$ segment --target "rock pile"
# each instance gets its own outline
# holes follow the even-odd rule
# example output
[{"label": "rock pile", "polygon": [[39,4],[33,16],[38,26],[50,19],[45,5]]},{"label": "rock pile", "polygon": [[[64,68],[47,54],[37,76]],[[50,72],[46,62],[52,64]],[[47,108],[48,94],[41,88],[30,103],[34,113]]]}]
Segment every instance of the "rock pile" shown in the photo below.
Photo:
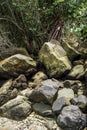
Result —
[{"label": "rock pile", "polygon": [[[67,41],[66,43],[66,39],[63,39],[62,45],[61,45],[56,41],[53,40],[44,44],[41,49],[39,53],[39,59],[37,62],[33,60],[30,56],[27,56],[20,54],[13,55],[7,58],[0,61],[0,130],[4,130],[2,129],[8,130],[8,128],[12,130],[86,130],[87,128],[87,60],[82,54],[79,50],[76,49],[77,46],[72,46]],[[76,45],[78,45],[77,43],[76,41]]]}]

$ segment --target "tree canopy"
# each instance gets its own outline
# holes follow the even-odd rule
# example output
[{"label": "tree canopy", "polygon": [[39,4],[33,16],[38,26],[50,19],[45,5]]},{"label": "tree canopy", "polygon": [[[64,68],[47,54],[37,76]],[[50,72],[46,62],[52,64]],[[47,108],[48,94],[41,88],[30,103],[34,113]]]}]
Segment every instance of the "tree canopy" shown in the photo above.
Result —
[{"label": "tree canopy", "polygon": [[[85,0],[20,0],[1,0],[0,7],[0,23],[3,23],[6,28],[9,32],[9,37],[11,37],[12,41],[13,42],[17,42],[19,46],[21,43],[21,45],[25,43],[28,47],[32,46],[34,43],[35,41],[37,43],[36,47],[38,48],[45,42],[43,41],[47,41],[52,38],[56,38],[58,40],[60,39],[62,34],[66,34],[65,35],[69,32],[73,33],[78,36],[80,37],[78,38],[84,42],[84,43],[87,42],[87,1]],[[59,28],[59,33],[58,31]]]}]

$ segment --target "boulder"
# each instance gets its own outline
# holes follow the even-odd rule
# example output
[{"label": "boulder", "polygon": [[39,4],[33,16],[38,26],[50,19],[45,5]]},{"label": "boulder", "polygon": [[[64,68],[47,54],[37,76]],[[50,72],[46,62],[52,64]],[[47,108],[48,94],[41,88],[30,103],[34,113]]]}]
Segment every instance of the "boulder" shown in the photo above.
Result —
[{"label": "boulder", "polygon": [[68,39],[68,37],[64,38],[66,37],[62,38],[62,45],[68,56],[70,60],[73,60],[79,56],[80,56],[80,53],[77,48],[78,48],[79,44],[76,38],[69,37]]},{"label": "boulder", "polygon": [[43,81],[40,86],[38,86],[34,89],[30,95],[29,99],[32,101],[37,102],[39,102],[44,101],[42,102],[47,103],[52,104],[56,97],[57,93],[58,90],[61,85],[60,82],[54,79],[48,79],[44,81]]},{"label": "boulder", "polygon": [[68,78],[73,79],[80,79],[84,77],[85,73],[84,66],[82,65],[77,65],[73,67],[71,71],[68,75]]},{"label": "boulder", "polygon": [[26,97],[21,96],[17,96],[16,98],[9,101],[7,103],[0,107],[0,114],[1,116],[13,119],[17,120],[21,120],[28,116],[31,112],[32,108],[31,110],[31,105],[29,101],[28,101]]},{"label": "boulder", "polygon": [[52,108],[53,112],[57,113],[55,114],[60,114],[60,113],[64,106],[65,107],[67,104],[67,102],[65,98],[63,97],[59,97],[61,98],[57,98],[53,103]]},{"label": "boulder", "polygon": [[17,89],[11,89],[12,81],[12,79],[11,79],[7,81],[2,85],[2,87],[0,89],[0,106],[4,104],[11,99],[15,98],[16,97],[18,93]]},{"label": "boulder", "polygon": [[40,85],[42,81],[47,79],[47,75],[44,73],[40,71],[38,72],[33,76],[31,80],[28,84],[28,85],[30,88],[34,88],[38,85]]},{"label": "boulder", "polygon": [[71,101],[72,104],[74,105],[78,105],[78,106],[82,111],[83,109],[83,112],[87,113],[87,97],[83,95],[78,96],[77,98],[73,98]]},{"label": "boulder", "polygon": [[25,75],[22,74],[20,75],[12,82],[12,86],[10,87],[14,88],[21,89],[19,90],[26,89],[28,87],[27,80],[25,76]]},{"label": "boulder", "polygon": [[57,122],[60,127],[65,130],[83,130],[84,127],[86,127],[86,122],[87,124],[86,120],[87,122],[86,117],[86,115],[82,113],[80,109],[77,107],[79,106],[71,105],[69,106],[64,107],[57,119]]},{"label": "boulder", "polygon": [[36,66],[36,62],[30,57],[28,57],[24,55],[20,54],[17,54],[12,56],[8,58],[7,58],[4,60],[0,61],[0,77],[4,77],[7,78],[11,77],[18,76],[18,75],[24,73],[22,74],[27,74],[31,73],[35,70]]},{"label": "boulder", "polygon": [[58,95],[57,98],[59,99],[61,97],[65,97],[65,99],[67,100],[67,104],[69,100],[70,101],[73,97],[74,99],[74,91],[72,89],[68,88],[64,88],[58,91]]},{"label": "boulder", "polygon": [[50,77],[59,77],[63,74],[71,69],[71,64],[64,49],[58,44],[55,44],[51,42],[46,42],[42,47],[39,53],[39,62],[45,66],[47,73]]},{"label": "boulder", "polygon": [[33,110],[40,115],[50,117],[54,116],[53,115],[53,113],[50,105],[46,104],[45,104],[42,102],[38,103],[33,104]]},{"label": "boulder", "polygon": [[[80,95],[78,98],[78,104],[79,108],[87,110],[86,109],[87,107],[87,97],[83,95]],[[87,112],[87,111],[86,111],[86,112]]]}]

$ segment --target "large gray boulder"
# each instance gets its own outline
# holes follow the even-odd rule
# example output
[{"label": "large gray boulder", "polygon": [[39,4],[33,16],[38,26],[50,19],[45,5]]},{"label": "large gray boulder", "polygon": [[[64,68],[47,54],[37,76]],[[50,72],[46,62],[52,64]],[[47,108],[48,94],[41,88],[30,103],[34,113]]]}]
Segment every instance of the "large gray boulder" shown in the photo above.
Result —
[{"label": "large gray boulder", "polygon": [[71,105],[69,106],[64,107],[57,119],[57,122],[60,127],[65,130],[83,130],[84,127],[86,127],[87,120],[86,119],[86,115],[82,113],[80,109],[79,110],[78,106]]},{"label": "large gray boulder", "polygon": [[22,73],[27,74],[25,73],[30,73],[34,71],[36,66],[36,62],[30,57],[28,57],[24,55],[20,54],[17,54],[12,56],[8,58],[7,58],[4,60],[0,61],[0,77],[4,77],[9,78],[7,77],[17,76]]},{"label": "large gray boulder", "polygon": [[52,77],[58,77],[67,71],[71,69],[71,64],[64,49],[57,43],[56,44],[51,41],[49,42],[44,43],[44,44],[41,49],[39,53],[39,59],[40,63],[42,63],[45,67],[49,76]]},{"label": "large gray boulder", "polygon": [[52,104],[56,97],[57,93],[58,90],[61,85],[60,82],[54,79],[49,79],[44,81],[43,81],[40,86],[37,86],[32,92],[29,97],[30,100],[35,102],[39,102],[44,101],[42,102],[47,103]]}]

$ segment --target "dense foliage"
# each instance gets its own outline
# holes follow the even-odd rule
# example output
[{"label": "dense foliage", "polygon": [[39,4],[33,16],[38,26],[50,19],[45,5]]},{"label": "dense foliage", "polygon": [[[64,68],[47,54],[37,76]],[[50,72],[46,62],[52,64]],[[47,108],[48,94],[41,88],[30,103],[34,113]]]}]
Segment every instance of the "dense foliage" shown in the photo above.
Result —
[{"label": "dense foliage", "polygon": [[[65,34],[69,32],[76,34],[82,41],[86,42],[87,40],[87,1],[85,0],[20,0],[22,1],[16,0],[1,0],[0,5],[0,23],[4,23],[2,24],[5,25],[7,30],[9,31],[9,37],[11,37],[13,43],[15,42],[20,46],[26,44],[27,47],[29,51],[32,50],[31,47],[35,48],[38,50],[40,48],[44,41],[50,40],[52,38],[56,38],[54,39],[60,40],[63,33]],[[63,30],[64,28],[64,32]]]}]

